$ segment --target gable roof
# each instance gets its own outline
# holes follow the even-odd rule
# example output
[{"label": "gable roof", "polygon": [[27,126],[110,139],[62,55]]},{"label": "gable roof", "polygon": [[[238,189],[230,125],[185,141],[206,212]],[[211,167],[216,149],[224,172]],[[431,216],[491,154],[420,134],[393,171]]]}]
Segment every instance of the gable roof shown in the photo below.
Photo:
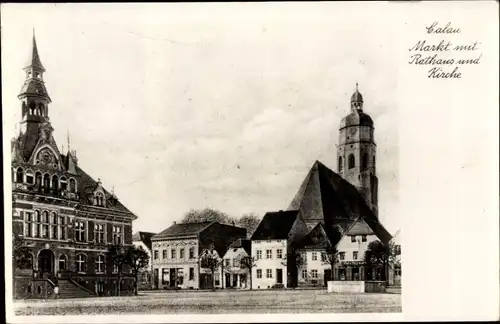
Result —
[{"label": "gable roof", "polygon": [[216,222],[199,222],[197,223],[175,223],[171,226],[159,233],[153,236],[152,240],[164,238],[172,238],[181,237],[194,236],[198,235],[202,231]]},{"label": "gable roof", "polygon": [[355,235],[373,235],[374,233],[373,231],[362,218],[353,223],[351,227],[347,230],[345,234],[350,236]]},{"label": "gable roof", "polygon": [[298,248],[307,249],[326,249],[331,246],[330,241],[321,223],[318,223],[299,243]]},{"label": "gable roof", "polygon": [[[361,216],[382,241],[390,240],[391,236],[380,223],[378,219],[357,189],[350,183],[334,172],[319,161],[315,161],[305,178],[296,194],[289,205],[289,210],[299,210],[301,215],[306,223],[314,221],[321,221],[327,234],[332,241],[331,233],[338,227],[344,231],[348,229]],[[334,244],[339,243],[331,241]]]},{"label": "gable roof", "polygon": [[155,234],[156,233],[148,232],[144,232],[140,231],[133,234],[132,239],[133,242],[140,241],[144,243],[148,248],[150,251],[152,248],[152,243],[151,239]]},{"label": "gable roof", "polygon": [[257,228],[252,235],[251,240],[259,240],[282,239],[287,239],[290,231],[296,219],[298,214],[298,210],[289,210],[287,211],[269,212],[265,214],[262,220]]}]

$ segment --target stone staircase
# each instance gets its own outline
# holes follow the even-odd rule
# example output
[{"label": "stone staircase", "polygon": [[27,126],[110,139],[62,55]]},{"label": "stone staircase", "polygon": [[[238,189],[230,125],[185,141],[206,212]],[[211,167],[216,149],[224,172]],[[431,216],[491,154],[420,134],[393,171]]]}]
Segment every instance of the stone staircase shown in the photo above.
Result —
[{"label": "stone staircase", "polygon": [[74,298],[78,298],[95,297],[95,294],[81,287],[69,280],[60,280],[58,281],[59,289],[59,298],[64,299]]}]

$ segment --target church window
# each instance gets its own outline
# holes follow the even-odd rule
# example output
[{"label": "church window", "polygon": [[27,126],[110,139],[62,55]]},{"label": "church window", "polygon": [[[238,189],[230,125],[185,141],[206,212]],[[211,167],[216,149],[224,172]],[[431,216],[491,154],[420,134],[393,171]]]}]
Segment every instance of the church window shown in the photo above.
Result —
[{"label": "church window", "polygon": [[79,242],[83,242],[86,240],[85,229],[85,225],[83,221],[76,221],[75,224],[75,240]]},{"label": "church window", "polygon": [[76,183],[75,179],[71,178],[69,182],[69,188],[70,186],[69,190],[71,193],[75,193],[76,191]]},{"label": "church window", "polygon": [[65,177],[64,176],[60,178],[60,187],[61,191],[63,191],[67,190],[67,181]]},{"label": "church window", "polygon": [[58,175],[54,175],[52,178],[52,187],[55,193],[59,192],[58,191],[59,184],[59,180],[57,176]]},{"label": "church window", "polygon": [[101,255],[98,255],[96,260],[95,263],[95,269],[97,273],[100,273],[104,272],[104,255],[100,254]]},{"label": "church window", "polygon": [[36,172],[35,175],[35,185],[37,186],[41,186],[42,184],[42,174],[40,172]]},{"label": "church window", "polygon": [[32,171],[28,170],[27,172],[26,170],[26,183],[31,184],[35,183],[34,182],[34,177]]},{"label": "church window", "polygon": [[33,219],[33,214],[30,212],[25,212],[25,235],[28,237],[32,237]]},{"label": "church window", "polygon": [[256,253],[256,258],[257,260],[262,259],[262,250],[257,250]]},{"label": "church window", "polygon": [[266,269],[266,278],[272,278],[272,269]]},{"label": "church window", "polygon": [[259,279],[263,278],[262,277],[262,270],[261,269],[257,269],[256,272],[258,280]]},{"label": "church window", "polygon": [[50,187],[50,175],[48,174],[44,174],[43,181],[43,186],[45,189],[49,189]]},{"label": "church window", "polygon": [[113,244],[117,245],[121,245],[122,243],[122,227],[118,225],[113,225]]},{"label": "church window", "polygon": [[64,254],[61,254],[59,258],[59,270],[66,270],[67,258]]},{"label": "church window", "polygon": [[21,167],[17,169],[16,174],[16,182],[19,183],[23,183],[23,178],[24,172],[23,167],[22,169]]},{"label": "church window", "polygon": [[302,275],[302,279],[307,279],[307,270],[303,269],[305,270],[302,270],[301,275]]},{"label": "church window", "polygon": [[273,250],[270,249],[266,250],[266,259],[272,259],[272,251]]},{"label": "church window", "polygon": [[343,171],[343,161],[341,155],[338,159],[338,171],[341,172]]},{"label": "church window", "polygon": [[312,261],[317,261],[317,252],[312,252]]},{"label": "church window", "polygon": [[78,254],[77,257],[76,262],[77,268],[77,272],[86,272],[86,265],[87,259],[86,255],[82,254]]},{"label": "church window", "polygon": [[282,259],[283,250],[281,249],[277,249],[277,257],[278,259]]},{"label": "church window", "polygon": [[96,243],[105,243],[105,228],[103,224],[100,224],[96,223],[94,227],[95,227],[95,231],[94,229],[95,235]]},{"label": "church window", "polygon": [[368,154],[364,153],[366,154],[363,154],[362,163],[362,168],[364,169],[368,168]]},{"label": "church window", "polygon": [[314,269],[315,270],[311,270],[311,276],[313,279],[317,279],[318,277],[318,270]]},{"label": "church window", "polygon": [[355,158],[353,154],[350,154],[348,158],[348,168],[351,169],[355,167]]},{"label": "church window", "polygon": [[362,235],[362,242],[367,242],[367,236],[366,235]]}]

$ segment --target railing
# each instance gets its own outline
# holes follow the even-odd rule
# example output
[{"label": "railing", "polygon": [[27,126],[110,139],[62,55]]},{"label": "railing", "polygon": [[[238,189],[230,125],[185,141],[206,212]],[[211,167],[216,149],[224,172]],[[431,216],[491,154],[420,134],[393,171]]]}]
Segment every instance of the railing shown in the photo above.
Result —
[{"label": "railing", "polygon": [[48,188],[41,186],[22,183],[13,183],[13,189],[33,193],[38,193],[54,197],[61,198],[72,199],[77,200],[79,197],[78,193],[70,192],[67,190],[60,189]]}]

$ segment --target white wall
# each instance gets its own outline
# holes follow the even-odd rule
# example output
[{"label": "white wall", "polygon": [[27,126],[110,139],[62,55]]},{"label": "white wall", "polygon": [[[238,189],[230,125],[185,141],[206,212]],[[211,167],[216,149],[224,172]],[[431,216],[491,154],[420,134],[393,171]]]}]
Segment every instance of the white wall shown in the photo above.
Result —
[{"label": "white wall", "polygon": [[[316,250],[300,250],[299,252],[305,254],[305,264],[301,265],[298,270],[298,282],[301,283],[309,282],[312,280],[317,280],[319,284],[323,284],[324,278],[324,270],[331,268],[329,264],[323,264],[321,254],[326,251],[318,249]],[[316,270],[318,274],[316,278],[312,278],[313,270]],[[307,271],[307,276],[305,279],[303,276],[303,270]],[[313,260],[314,253],[316,256],[316,260]]]},{"label": "white wall", "polygon": [[[252,289],[265,289],[270,288],[277,283],[276,270],[278,269],[282,269],[282,283],[286,288],[287,284],[286,247],[286,240],[268,240],[264,241],[252,241],[252,255],[255,259],[256,266],[252,268]],[[267,258],[266,251],[271,249],[272,253],[271,258]],[[277,250],[282,250],[282,258],[277,258]],[[262,278],[257,278],[257,273],[259,269],[262,271]],[[267,278],[266,273],[269,268],[271,271],[271,278]],[[262,259],[257,259],[258,255],[258,251],[261,251]]]},{"label": "white wall", "polygon": [[[366,235],[366,242],[361,241],[363,236],[359,235],[355,237],[355,242],[350,241],[353,236],[345,235],[340,241],[337,247],[339,254],[339,260],[340,258],[340,253],[343,252],[345,253],[345,259],[339,262],[346,261],[363,261],[364,255],[370,243],[378,240],[377,235]],[[353,258],[353,252],[358,252],[357,260]]]}]

